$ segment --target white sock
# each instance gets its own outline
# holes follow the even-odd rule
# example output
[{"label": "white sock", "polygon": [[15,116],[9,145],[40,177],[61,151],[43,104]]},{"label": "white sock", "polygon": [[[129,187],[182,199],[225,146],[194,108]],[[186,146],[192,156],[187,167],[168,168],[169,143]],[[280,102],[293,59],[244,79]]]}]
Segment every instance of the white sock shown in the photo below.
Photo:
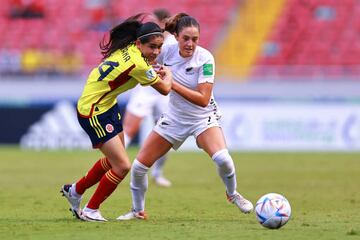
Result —
[{"label": "white sock", "polygon": [[167,156],[165,155],[163,156],[156,160],[157,161],[153,164],[152,168],[152,172],[151,172],[153,177],[156,178],[160,176],[162,176],[162,172],[163,166],[167,159]]},{"label": "white sock", "polygon": [[235,194],[237,185],[235,169],[233,161],[227,149],[222,149],[214,154],[212,157],[217,166],[218,173],[222,179],[226,187],[227,194],[231,196]]},{"label": "white sock", "polygon": [[98,209],[91,209],[87,207],[87,204],[86,207],[84,207],[82,211],[85,212],[94,212]]},{"label": "white sock", "polygon": [[131,142],[132,140],[132,138],[125,133],[125,130],[124,133],[124,144],[125,148],[127,148]]},{"label": "white sock", "polygon": [[148,185],[147,171],[150,169],[141,163],[136,159],[135,159],[132,166],[131,171],[131,179],[130,186],[132,194],[133,208],[133,210],[137,212],[140,211],[144,211],[145,207],[145,192],[147,191]]},{"label": "white sock", "polygon": [[73,196],[77,198],[80,198],[82,196],[76,192],[76,183],[73,183],[71,189],[70,187],[71,195],[72,196]]}]

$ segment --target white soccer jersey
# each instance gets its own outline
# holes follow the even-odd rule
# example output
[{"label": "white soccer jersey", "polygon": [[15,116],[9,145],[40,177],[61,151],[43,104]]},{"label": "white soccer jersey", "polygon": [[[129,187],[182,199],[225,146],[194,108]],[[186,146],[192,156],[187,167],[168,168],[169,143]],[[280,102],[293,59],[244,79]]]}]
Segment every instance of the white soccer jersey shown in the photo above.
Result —
[{"label": "white soccer jersey", "polygon": [[[154,88],[150,87],[144,87],[139,84],[139,85],[135,87],[132,91],[131,96],[128,103],[126,107],[126,111],[130,112],[135,115],[139,117],[144,117],[152,115],[153,119],[157,121],[161,114],[166,111],[169,99],[169,96],[164,96],[157,92]],[[164,42],[162,47],[173,44],[177,44],[177,41],[174,35],[169,34],[165,37]]]},{"label": "white soccer jersey", "polygon": [[[157,62],[169,67],[173,74],[173,79],[183,85],[194,90],[197,88],[198,84],[207,82],[212,83],[214,82],[215,67],[214,58],[209,51],[199,46],[197,46],[192,57],[186,58],[181,57],[179,53],[179,48],[178,44],[171,44],[163,47],[161,54],[157,57]],[[217,106],[212,93],[209,103],[206,107],[201,107],[190,102],[174,91],[170,91],[170,99],[167,113],[174,116],[179,119],[182,119],[186,122],[203,119],[209,117],[209,114],[217,114]]]}]

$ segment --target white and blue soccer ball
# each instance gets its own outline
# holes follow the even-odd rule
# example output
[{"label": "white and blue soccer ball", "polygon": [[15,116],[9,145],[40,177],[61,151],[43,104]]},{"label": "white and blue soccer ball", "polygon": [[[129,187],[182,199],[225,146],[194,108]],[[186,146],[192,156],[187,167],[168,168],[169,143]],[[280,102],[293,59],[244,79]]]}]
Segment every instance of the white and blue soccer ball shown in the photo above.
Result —
[{"label": "white and blue soccer ball", "polygon": [[255,211],[258,222],[263,226],[267,228],[273,229],[277,229],[281,227],[287,223],[290,218],[291,214],[291,207],[289,202],[283,195],[275,193],[268,193],[260,198],[257,202],[255,207]]}]

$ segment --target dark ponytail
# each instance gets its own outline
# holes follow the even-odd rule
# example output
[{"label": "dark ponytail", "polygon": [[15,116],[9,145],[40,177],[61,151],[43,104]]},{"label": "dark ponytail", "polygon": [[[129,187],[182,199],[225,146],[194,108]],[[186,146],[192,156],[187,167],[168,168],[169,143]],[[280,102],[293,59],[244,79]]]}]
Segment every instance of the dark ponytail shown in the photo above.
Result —
[{"label": "dark ponytail", "polygon": [[119,49],[123,49],[133,42],[139,38],[142,43],[146,43],[154,36],[162,35],[162,31],[158,25],[152,22],[142,23],[143,19],[149,14],[145,13],[141,13],[130,17],[120,24],[111,29],[109,39],[107,42],[104,37],[100,44],[100,49],[104,59],[108,58],[110,55]]},{"label": "dark ponytail", "polygon": [[169,19],[170,20],[166,22],[165,27],[165,31],[167,31],[171,33],[172,34],[179,34],[183,28],[188,27],[195,26],[199,31],[200,33],[200,26],[196,19],[192,17],[185,13],[178,13],[173,17]]},{"label": "dark ponytail", "polygon": [[145,14],[141,13],[130,17],[120,24],[111,29],[109,33],[109,38],[107,41],[105,35],[100,44],[100,49],[104,59],[108,57],[117,50],[124,48],[136,40],[136,34],[138,30],[142,25],[141,20]]}]

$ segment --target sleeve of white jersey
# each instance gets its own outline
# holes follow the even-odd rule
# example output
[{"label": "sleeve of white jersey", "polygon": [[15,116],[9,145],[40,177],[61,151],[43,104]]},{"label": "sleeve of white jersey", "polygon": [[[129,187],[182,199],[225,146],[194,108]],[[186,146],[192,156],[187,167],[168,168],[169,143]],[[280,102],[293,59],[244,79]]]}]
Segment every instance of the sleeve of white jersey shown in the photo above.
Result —
[{"label": "sleeve of white jersey", "polygon": [[199,76],[198,83],[206,83],[206,82],[210,83],[214,83],[215,69],[215,63],[214,58],[210,52],[207,52],[207,54],[204,54],[204,60],[202,65],[199,69]]}]

